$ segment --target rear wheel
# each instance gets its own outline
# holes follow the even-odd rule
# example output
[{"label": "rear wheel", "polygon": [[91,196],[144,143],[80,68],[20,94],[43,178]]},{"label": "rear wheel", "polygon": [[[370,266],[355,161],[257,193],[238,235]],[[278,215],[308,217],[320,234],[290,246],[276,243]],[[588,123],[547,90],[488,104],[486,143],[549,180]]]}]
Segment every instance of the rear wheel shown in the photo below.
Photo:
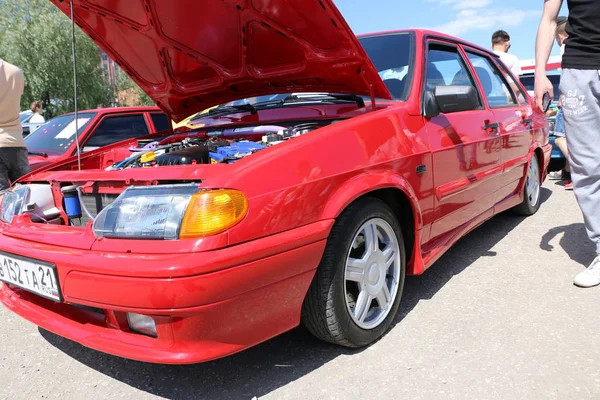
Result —
[{"label": "rear wheel", "polygon": [[528,216],[536,213],[540,206],[541,180],[540,168],[537,155],[534,153],[529,164],[525,183],[523,191],[523,202],[513,209],[515,213]]},{"label": "rear wheel", "polygon": [[398,309],[405,279],[405,255],[403,238],[397,219],[389,207],[383,202],[374,198],[365,198],[357,201],[347,208],[340,216],[333,227],[320,265],[314,278],[304,303],[302,313],[303,323],[313,335],[323,340],[348,347],[360,347],[370,344],[382,336],[389,327]]}]

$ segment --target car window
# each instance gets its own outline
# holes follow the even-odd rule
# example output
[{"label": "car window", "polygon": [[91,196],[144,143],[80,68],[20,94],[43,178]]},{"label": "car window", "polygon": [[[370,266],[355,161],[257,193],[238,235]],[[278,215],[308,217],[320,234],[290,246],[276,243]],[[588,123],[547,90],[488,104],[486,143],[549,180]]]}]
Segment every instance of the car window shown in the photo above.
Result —
[{"label": "car window", "polygon": [[[75,141],[75,133],[76,127],[74,114],[67,114],[52,119],[48,121],[32,133],[24,138],[27,149],[31,152],[42,152],[51,155],[62,155],[72,146]],[[90,113],[79,113],[77,124],[79,134],[83,133],[91,121],[97,114],[92,112]]]},{"label": "car window", "polygon": [[151,113],[150,115],[153,122],[154,126],[156,132],[160,132],[170,130],[171,126],[171,123],[169,119],[166,114],[160,113]]},{"label": "car window", "polygon": [[143,114],[128,115],[109,117],[105,118],[95,130],[92,135],[86,143],[83,151],[88,151],[100,147],[124,140],[134,138],[149,134],[148,130]]},{"label": "car window", "polygon": [[468,57],[471,61],[478,77],[481,82],[484,91],[484,95],[487,99],[488,103],[491,108],[496,108],[514,105],[516,105],[516,101],[512,92],[505,83],[499,70],[487,57],[472,53],[467,52]]},{"label": "car window", "polygon": [[[437,86],[472,86],[477,90],[476,86],[472,77],[456,48],[430,48],[428,52],[427,61],[427,70],[426,74],[425,90],[434,92]],[[480,106],[482,104],[480,98]]]},{"label": "car window", "polygon": [[506,81],[512,90],[514,94],[516,94],[518,100],[520,104],[527,104],[528,102],[527,98],[524,94],[520,87],[512,77],[509,73],[506,66],[502,63],[498,63],[500,66],[501,71]]}]

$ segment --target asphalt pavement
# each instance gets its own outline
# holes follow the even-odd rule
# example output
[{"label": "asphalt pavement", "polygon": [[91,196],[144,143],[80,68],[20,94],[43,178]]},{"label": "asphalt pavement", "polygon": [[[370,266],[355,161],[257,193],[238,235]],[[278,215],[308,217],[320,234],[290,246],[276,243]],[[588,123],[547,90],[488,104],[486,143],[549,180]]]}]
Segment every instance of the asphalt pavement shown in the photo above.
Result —
[{"label": "asphalt pavement", "polygon": [[524,218],[506,214],[495,217],[460,241],[423,276],[407,278],[403,302],[393,327],[380,341],[363,350],[349,350],[319,342],[300,328],[237,355],[212,362],[189,366],[162,366],[130,361],[96,352],[43,330],[0,308],[0,399],[152,399],[159,398],[182,399],[390,399],[600,399],[600,344],[595,335],[600,329],[600,288],[582,289],[574,287],[571,279],[592,260],[594,248],[588,241],[574,195],[552,181],[546,181],[542,193],[543,205],[535,216]]}]

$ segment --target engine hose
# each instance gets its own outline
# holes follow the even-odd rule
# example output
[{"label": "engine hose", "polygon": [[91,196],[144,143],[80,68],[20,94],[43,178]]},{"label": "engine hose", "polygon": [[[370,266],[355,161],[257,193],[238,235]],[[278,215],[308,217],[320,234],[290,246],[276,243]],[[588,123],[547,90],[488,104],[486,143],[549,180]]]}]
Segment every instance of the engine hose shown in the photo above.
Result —
[{"label": "engine hose", "polygon": [[91,214],[88,210],[82,198],[81,186],[80,188],[79,185],[76,189],[76,190],[78,194],[79,201],[82,209],[89,218],[90,220],[94,221],[95,219],[95,217],[91,215]]},{"label": "engine hose", "polygon": [[[119,163],[115,164],[115,168],[119,169],[123,169],[127,167],[133,163],[139,160],[142,156],[143,155],[149,152],[150,151],[147,152],[141,152],[132,156],[124,160]],[[172,148],[174,146],[169,144],[170,145],[159,146],[152,150],[151,151],[155,151],[159,150],[168,149]]]}]

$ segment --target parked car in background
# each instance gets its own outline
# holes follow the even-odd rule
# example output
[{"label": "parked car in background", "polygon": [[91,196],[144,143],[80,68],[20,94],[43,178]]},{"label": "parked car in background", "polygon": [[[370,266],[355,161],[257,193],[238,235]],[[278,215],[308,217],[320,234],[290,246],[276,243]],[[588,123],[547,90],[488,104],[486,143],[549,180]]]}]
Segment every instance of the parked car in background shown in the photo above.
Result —
[{"label": "parked car in background", "polygon": [[[553,85],[554,91],[554,97],[550,109],[546,115],[549,123],[550,131],[550,140],[552,144],[552,157],[548,169],[549,172],[554,171],[559,171],[563,169],[567,160],[555,143],[555,138],[554,131],[556,115],[558,111],[559,88],[560,82],[560,68],[557,68],[557,62],[560,67],[560,62],[555,59],[552,63],[548,63],[549,67],[547,71],[547,75]],[[521,75],[520,80],[525,87],[529,95],[533,98],[534,92],[535,75],[530,68],[525,67],[525,73]]]},{"label": "parked car in background", "polygon": [[34,114],[31,110],[21,111],[19,117],[20,121],[23,131],[23,137],[25,137],[39,128],[44,123],[32,123],[31,120]]},{"label": "parked car in background", "polygon": [[[303,324],[316,337],[345,347],[362,347],[377,341],[397,319],[406,274],[420,275],[462,237],[498,213],[509,209],[526,216],[536,213],[541,203],[541,186],[550,157],[547,120],[502,62],[488,49],[433,31],[409,30],[355,36],[332,0],[189,1],[180,9],[165,1],[123,2],[73,1],[78,25],[129,74],[175,122],[216,105],[220,106],[194,117],[192,126],[202,127],[151,143],[107,169],[96,161],[112,148],[97,149],[79,161],[92,169],[78,170],[74,157],[29,174],[1,196],[0,212],[0,302],[13,312],[54,333],[110,354],[149,362],[181,364],[206,361],[236,353]],[[70,2],[51,1],[68,15]]]},{"label": "parked car in background", "polygon": [[[157,132],[172,132],[171,122],[167,115],[157,107],[122,107],[118,108],[105,108],[80,111],[78,115],[78,137],[81,154],[97,148],[128,139],[136,138]],[[75,132],[76,126],[74,113],[69,113],[54,118],[48,121],[37,130],[24,138],[29,154],[29,161],[33,171],[54,162],[66,159],[77,153],[77,145]],[[130,154],[129,149],[125,147],[119,151],[113,150],[116,158],[107,162],[118,160]]]}]

